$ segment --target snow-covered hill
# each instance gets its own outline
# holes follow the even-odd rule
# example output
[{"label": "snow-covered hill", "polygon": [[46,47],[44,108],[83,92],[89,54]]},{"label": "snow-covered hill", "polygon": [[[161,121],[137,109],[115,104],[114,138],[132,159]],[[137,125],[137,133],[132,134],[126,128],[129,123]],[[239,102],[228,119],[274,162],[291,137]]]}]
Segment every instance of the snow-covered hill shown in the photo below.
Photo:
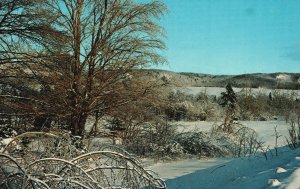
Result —
[{"label": "snow-covered hill", "polygon": [[278,88],[289,89],[299,89],[300,87],[299,83],[300,79],[300,73],[259,73],[236,75],[215,75],[196,73],[178,73],[170,71],[161,70],[157,70],[153,69],[154,70],[143,70],[148,76],[163,80],[169,83],[173,83],[177,86],[182,87],[225,87],[227,83],[231,83],[235,87],[244,88],[242,87],[253,88],[260,88],[258,87],[272,89]]}]

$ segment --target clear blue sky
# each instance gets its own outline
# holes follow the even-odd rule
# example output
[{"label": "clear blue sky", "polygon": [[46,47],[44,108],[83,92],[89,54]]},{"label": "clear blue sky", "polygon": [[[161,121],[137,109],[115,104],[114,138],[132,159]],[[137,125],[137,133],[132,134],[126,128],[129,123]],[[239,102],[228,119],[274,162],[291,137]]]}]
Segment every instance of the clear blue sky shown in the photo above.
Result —
[{"label": "clear blue sky", "polygon": [[165,0],[166,5],[168,6],[169,12],[161,21],[161,25],[165,28],[167,35],[166,43],[168,48],[165,54],[168,60],[169,64],[159,68],[180,72],[190,72],[216,74],[236,74],[266,72],[300,72],[300,0]]}]

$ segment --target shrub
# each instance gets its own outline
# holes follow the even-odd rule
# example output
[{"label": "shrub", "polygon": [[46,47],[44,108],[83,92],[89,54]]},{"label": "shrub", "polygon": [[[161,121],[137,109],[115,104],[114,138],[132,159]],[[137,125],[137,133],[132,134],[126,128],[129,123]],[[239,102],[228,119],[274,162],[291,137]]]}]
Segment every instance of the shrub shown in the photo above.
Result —
[{"label": "shrub", "polygon": [[276,114],[283,115],[287,123],[289,121],[291,114],[295,109],[295,104],[296,106],[295,99],[296,99],[295,94],[294,92],[289,93],[276,90],[273,93],[273,99],[271,103],[272,108],[274,109]]},{"label": "shrub", "polygon": [[224,132],[224,124],[220,125],[217,125],[212,128],[211,133],[212,137],[216,139],[223,148],[227,150],[228,153],[236,157],[248,156],[249,155],[254,155],[257,151],[262,145],[263,143],[258,137],[257,133],[252,129],[239,124],[231,123],[230,127],[233,131],[229,133]]},{"label": "shrub", "polygon": [[286,138],[286,140],[288,144],[288,146],[292,149],[299,148],[300,146],[300,124],[297,124],[297,127],[296,124],[293,122],[291,122],[290,125],[289,129],[288,127],[289,138]]},{"label": "shrub", "polygon": [[268,103],[270,101],[267,95],[261,93],[255,94],[253,93],[251,89],[245,88],[239,93],[237,97],[238,111],[238,115],[239,119],[244,120],[259,120],[259,121],[263,120],[267,120],[268,117],[270,117],[270,109]]},{"label": "shrub", "polygon": [[[101,188],[141,188],[162,189],[166,188],[165,184],[158,176],[151,172],[144,169],[141,165],[141,162],[128,153],[121,150],[113,151],[107,149],[98,151],[94,151],[86,153],[79,151],[68,134],[64,132],[52,133],[34,132],[36,133],[25,133],[16,137],[3,149],[3,153],[0,153],[0,188],[26,188],[30,189],[37,188],[88,188],[92,189]],[[30,142],[25,145],[21,142],[25,139],[29,139]],[[58,152],[58,156],[54,155]]]},{"label": "shrub", "polygon": [[218,146],[212,143],[211,143],[210,139],[208,135],[202,132],[184,132],[186,133],[181,133],[176,136],[174,140],[179,143],[182,147],[185,153],[193,155],[196,155],[200,157],[217,157],[224,156],[224,153],[222,149]]},{"label": "shrub", "polygon": [[148,156],[156,158],[163,158],[167,156],[175,157],[182,154],[181,147],[176,144],[173,139],[176,134],[175,126],[170,125],[165,122],[158,122],[156,123],[148,123],[148,125],[142,129],[138,136],[135,137],[130,140],[125,141],[124,145],[127,150],[132,153],[136,154],[140,156]]}]

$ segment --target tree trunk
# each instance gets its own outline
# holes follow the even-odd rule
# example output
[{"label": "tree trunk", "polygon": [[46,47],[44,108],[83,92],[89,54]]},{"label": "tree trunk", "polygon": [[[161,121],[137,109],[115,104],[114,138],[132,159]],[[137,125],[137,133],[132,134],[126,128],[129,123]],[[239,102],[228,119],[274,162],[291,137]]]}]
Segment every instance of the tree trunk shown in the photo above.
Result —
[{"label": "tree trunk", "polygon": [[95,121],[88,135],[89,138],[92,134],[95,136],[96,136],[97,132],[97,128],[99,120],[102,115],[101,116],[99,111],[98,109],[95,113]]},{"label": "tree trunk", "polygon": [[86,113],[75,113],[72,115],[70,129],[73,135],[82,136],[84,135],[85,126],[87,118],[88,117]]}]

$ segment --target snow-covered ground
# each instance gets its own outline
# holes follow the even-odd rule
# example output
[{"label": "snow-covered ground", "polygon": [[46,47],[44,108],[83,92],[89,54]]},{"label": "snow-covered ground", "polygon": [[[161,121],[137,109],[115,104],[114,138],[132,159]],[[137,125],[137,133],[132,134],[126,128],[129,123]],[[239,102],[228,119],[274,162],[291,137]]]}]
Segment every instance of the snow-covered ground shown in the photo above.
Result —
[{"label": "snow-covered ground", "polygon": [[[241,123],[256,130],[264,141],[266,146],[274,147],[275,143],[274,128],[276,125],[278,132],[282,135],[279,139],[278,145],[283,146],[278,149],[279,153],[277,157],[273,151],[267,153],[267,160],[262,153],[255,156],[242,158],[224,159],[190,159],[170,162],[166,163],[162,162],[150,165],[147,167],[158,173],[166,182],[169,189],[214,189],[218,188],[227,189],[245,189],[268,188],[277,188],[300,189],[300,149],[292,150],[285,146],[286,145],[287,127],[289,125],[284,122],[278,121],[256,122],[250,121]],[[179,130],[199,130],[208,131],[213,123],[211,122],[182,122],[178,124]]]},{"label": "snow-covered ground", "polygon": [[[214,189],[218,188],[227,189],[246,189],[267,188],[277,187],[281,188],[300,189],[300,149],[292,151],[288,149],[283,150],[278,156],[271,157],[267,160],[261,156],[234,159],[230,160],[211,160],[207,161],[199,160],[190,160],[190,162],[185,161],[181,162],[173,162],[172,170],[177,171],[179,167],[184,167],[187,165],[185,164],[192,165],[193,172],[179,176],[167,178],[166,182],[169,189]],[[167,173],[161,164],[159,168],[155,170],[155,167],[152,167],[153,170]]]}]

